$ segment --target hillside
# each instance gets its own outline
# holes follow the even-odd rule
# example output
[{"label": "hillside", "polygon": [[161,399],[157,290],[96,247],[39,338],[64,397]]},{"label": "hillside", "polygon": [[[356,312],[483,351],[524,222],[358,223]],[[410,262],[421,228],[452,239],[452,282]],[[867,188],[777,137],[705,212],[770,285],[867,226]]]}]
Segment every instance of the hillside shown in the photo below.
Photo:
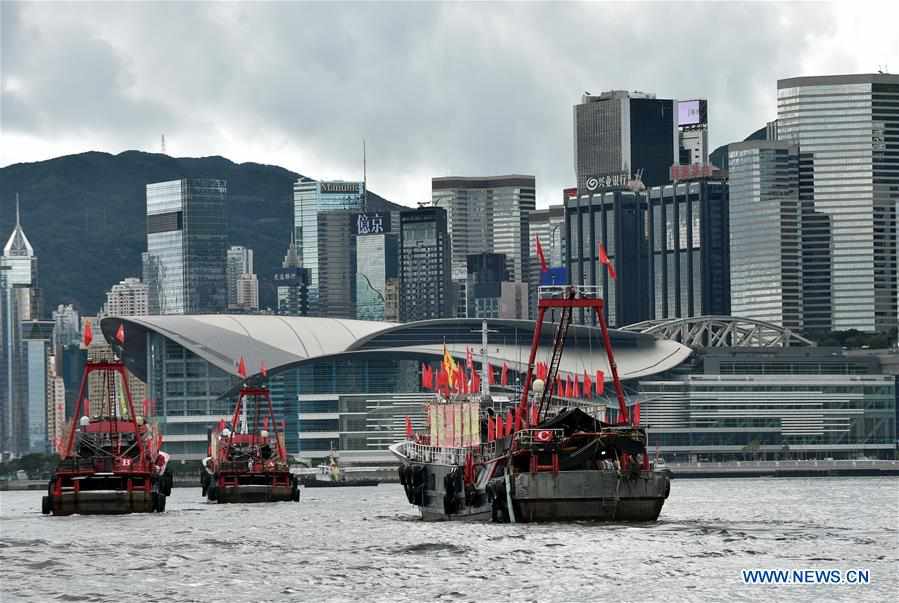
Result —
[{"label": "hillside", "polygon": [[[293,217],[293,184],[300,174],[275,166],[252,163],[236,164],[223,157],[175,158],[160,154],[127,151],[116,155],[98,152],[89,152],[32,163],[15,164],[0,169],[0,237],[5,241],[15,224],[15,193],[20,193],[22,223],[39,259],[39,275],[46,317],[59,303],[74,303],[84,313],[95,313],[105,301],[105,292],[125,276],[141,276],[141,254],[145,249],[145,184],[187,177],[222,178],[228,182],[228,244],[249,246],[255,250],[255,267],[260,279],[260,303],[271,305],[271,288],[265,285],[272,270],[279,266],[288,245]],[[369,204],[373,210],[395,209],[401,207],[369,192]]]}]

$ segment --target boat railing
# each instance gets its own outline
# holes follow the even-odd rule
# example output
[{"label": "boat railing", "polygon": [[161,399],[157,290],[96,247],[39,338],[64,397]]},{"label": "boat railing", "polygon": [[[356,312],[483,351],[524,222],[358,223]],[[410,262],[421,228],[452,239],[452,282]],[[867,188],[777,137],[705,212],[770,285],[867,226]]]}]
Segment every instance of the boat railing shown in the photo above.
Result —
[{"label": "boat railing", "polygon": [[418,443],[411,441],[405,441],[400,451],[409,459],[418,462],[454,466],[459,466],[464,464],[470,454],[476,463],[481,462],[494,456],[496,451],[496,442],[487,442],[476,446],[464,447],[441,447]]},{"label": "boat railing", "polygon": [[562,440],[564,436],[564,429],[546,429],[535,428],[531,429],[524,429],[519,431],[514,434],[514,440],[522,447],[530,447],[534,445],[538,445],[547,444],[553,442],[558,442]]},{"label": "boat railing", "polygon": [[538,287],[538,299],[561,299],[565,297],[567,292],[574,289],[576,298],[587,299],[597,299],[602,297],[602,287],[594,285],[547,285]]}]

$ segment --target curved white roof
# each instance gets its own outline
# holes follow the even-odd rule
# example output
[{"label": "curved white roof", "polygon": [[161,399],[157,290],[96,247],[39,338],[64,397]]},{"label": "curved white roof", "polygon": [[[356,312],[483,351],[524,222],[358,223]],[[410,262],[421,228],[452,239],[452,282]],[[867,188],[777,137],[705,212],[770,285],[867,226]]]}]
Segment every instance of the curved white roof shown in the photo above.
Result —
[{"label": "curved white roof", "polygon": [[[145,338],[134,331],[152,331],[163,335],[229,373],[236,374],[239,358],[244,357],[249,375],[258,373],[263,362],[270,371],[308,359],[345,353],[404,352],[438,357],[442,355],[445,337],[453,328],[470,334],[472,326],[481,322],[467,319],[445,319],[399,324],[395,323],[312,317],[289,317],[270,315],[222,315],[171,315],[103,318],[101,327],[105,337],[125,359],[142,363],[145,356]],[[640,378],[672,369],[687,359],[691,353],[690,348],[678,342],[641,334],[611,331],[617,365],[622,379]],[[567,344],[561,368],[564,372],[577,373],[603,371],[610,377],[607,358],[598,335],[585,336],[585,327],[572,327],[581,333],[574,338],[581,341]],[[513,369],[522,371],[529,357],[530,341],[530,335],[523,341],[512,341],[503,337],[495,337],[489,345],[490,361],[499,365],[505,362]],[[490,327],[532,330],[533,321],[490,319]],[[467,347],[476,347],[471,343],[448,343],[447,348],[455,358],[465,359]],[[125,330],[124,347],[115,342],[115,333],[122,322]],[[543,344],[538,360],[547,361],[552,348]],[[552,330],[552,325],[545,325],[545,335]]]}]

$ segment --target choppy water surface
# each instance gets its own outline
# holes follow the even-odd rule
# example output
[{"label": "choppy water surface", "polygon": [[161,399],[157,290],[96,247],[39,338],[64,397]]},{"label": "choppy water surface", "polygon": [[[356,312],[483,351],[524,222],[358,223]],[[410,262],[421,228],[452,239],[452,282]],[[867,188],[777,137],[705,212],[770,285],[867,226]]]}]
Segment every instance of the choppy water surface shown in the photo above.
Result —
[{"label": "choppy water surface", "polygon": [[[41,492],[0,492],[0,601],[20,601],[385,601],[717,601],[722,600],[897,601],[899,478],[820,478],[810,479],[675,480],[660,521],[650,524],[587,524],[511,525],[420,522],[397,485],[362,488],[304,490],[302,502],[265,505],[216,505],[203,502],[199,489],[175,489],[165,513],[114,517],[46,517],[39,514]],[[739,570],[746,568],[805,568],[870,569],[872,582],[866,586],[743,586]]]}]

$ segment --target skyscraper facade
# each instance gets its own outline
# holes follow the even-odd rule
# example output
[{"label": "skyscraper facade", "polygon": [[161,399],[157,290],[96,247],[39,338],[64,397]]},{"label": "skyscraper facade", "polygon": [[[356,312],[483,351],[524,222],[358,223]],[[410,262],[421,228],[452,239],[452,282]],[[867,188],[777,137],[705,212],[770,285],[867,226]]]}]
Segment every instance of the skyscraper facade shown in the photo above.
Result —
[{"label": "skyscraper facade", "polygon": [[[318,298],[319,306],[315,315],[336,318],[355,318],[356,254],[355,239],[352,235],[355,212],[351,210],[330,210],[317,212],[318,270]],[[310,307],[312,304],[312,295],[310,286]]]},{"label": "skyscraper facade", "polygon": [[225,199],[228,187],[223,179],[185,179],[150,184],[146,186],[147,208],[147,251],[143,256],[143,280],[148,286],[150,314],[164,314],[216,313],[225,310],[227,294],[225,278],[226,229]]},{"label": "skyscraper facade", "polygon": [[[832,330],[885,331],[897,325],[899,280],[897,265],[897,217],[899,205],[899,75],[881,73],[788,78],[778,81],[777,139],[798,146],[812,175],[807,183],[813,201],[806,204],[805,215],[813,218],[813,233],[804,236],[806,245],[815,245],[818,251],[812,270],[821,289],[817,297],[829,294],[829,303],[818,309],[814,322],[820,330],[829,311]],[[829,247],[833,254],[828,267],[822,247]],[[808,215],[810,208],[816,215]]]},{"label": "skyscraper facade", "polygon": [[301,254],[303,267],[308,270],[308,302],[312,315],[318,315],[321,309],[320,294],[320,269],[331,258],[320,258],[319,225],[319,214],[326,211],[345,210],[362,211],[365,200],[364,183],[340,181],[326,182],[318,182],[306,179],[300,179],[294,185],[294,218],[295,238]]},{"label": "skyscraper facade", "polygon": [[650,319],[680,318],[704,315],[730,315],[730,259],[728,185],[720,179],[704,177],[651,188],[646,191],[647,202],[645,223],[648,227],[645,233],[650,251],[649,277],[650,281]]},{"label": "skyscraper facade", "polygon": [[238,294],[238,282],[241,276],[245,274],[254,274],[253,257],[253,250],[242,246],[230,246],[227,251],[226,262],[227,302],[228,308],[230,309],[239,307]]},{"label": "skyscraper facade", "polygon": [[64,305],[60,304],[52,313],[52,317],[55,323],[53,334],[54,343],[52,348],[63,347],[73,344],[77,344],[81,338],[80,327],[80,316],[78,311],[70,304]]},{"label": "skyscraper facade", "polygon": [[707,99],[695,99],[694,100],[682,101],[677,102],[677,124],[679,135],[679,165],[705,165],[708,161],[709,150],[708,145],[708,120]]},{"label": "skyscraper facade", "polygon": [[22,453],[28,449],[27,424],[27,350],[23,340],[23,323],[40,317],[40,298],[38,286],[38,260],[21,224],[19,208],[17,201],[15,226],[3,249],[3,254],[0,258],[0,452]]},{"label": "skyscraper facade", "polygon": [[[149,314],[149,300],[148,287],[137,278],[127,277],[111,288],[107,293],[107,301],[104,307],[103,314],[107,316],[137,316]],[[69,340],[65,343],[73,343]],[[76,336],[74,342],[78,341]]]},{"label": "skyscraper facade", "polygon": [[453,278],[464,280],[467,274],[467,259],[469,255],[488,252],[504,254],[508,263],[509,279],[514,282],[527,282],[529,269],[529,213],[535,210],[535,177],[526,175],[507,175],[487,177],[449,177],[432,179],[432,204],[446,210],[452,250],[452,266]]},{"label": "skyscraper facade", "polygon": [[[566,264],[569,270],[571,283],[596,287],[597,293],[606,301],[606,318],[611,326],[622,326],[646,320],[650,317],[651,288],[649,250],[645,229],[645,218],[647,201],[645,192],[635,191],[620,187],[614,187],[595,194],[576,196],[567,200],[565,209]],[[617,271],[617,278],[612,278],[610,272],[598,262],[600,242]],[[595,324],[595,316],[591,313],[579,311],[575,314],[576,321]]]},{"label": "skyscraper facade", "polygon": [[586,94],[582,96],[581,103],[573,107],[575,172],[579,194],[595,192],[604,184],[617,183],[616,179],[625,180],[638,173],[642,173],[642,180],[647,186],[667,183],[670,166],[679,162],[679,135],[675,100],[657,99],[654,94],[615,90],[597,96]]},{"label": "skyscraper facade", "polygon": [[281,267],[274,272],[273,279],[276,290],[276,311],[278,315],[297,316],[305,316],[309,314],[308,297],[308,270],[302,267],[295,239],[295,232],[291,237],[291,241]]},{"label": "skyscraper facade", "polygon": [[400,212],[400,321],[409,321],[451,317],[454,306],[454,290],[451,280],[451,260],[450,245],[447,227],[447,211],[440,207],[422,207],[417,209]]},{"label": "skyscraper facade", "polygon": [[799,147],[781,142],[755,141],[729,144],[729,186],[731,315],[765,321],[795,330],[802,330],[802,264],[801,209],[799,197]]},{"label": "skyscraper facade", "polygon": [[399,279],[399,234],[391,232],[392,221],[390,213],[373,212],[356,214],[353,218],[353,229],[356,251],[356,318],[364,320],[385,320],[387,315],[392,310],[388,306],[388,281]]},{"label": "skyscraper facade", "polygon": [[50,449],[48,414],[48,405],[53,395],[50,385],[51,370],[49,364],[54,323],[50,321],[33,320],[21,322],[25,362],[24,381],[24,402],[23,415],[24,429],[21,447],[28,453],[48,453]]}]

